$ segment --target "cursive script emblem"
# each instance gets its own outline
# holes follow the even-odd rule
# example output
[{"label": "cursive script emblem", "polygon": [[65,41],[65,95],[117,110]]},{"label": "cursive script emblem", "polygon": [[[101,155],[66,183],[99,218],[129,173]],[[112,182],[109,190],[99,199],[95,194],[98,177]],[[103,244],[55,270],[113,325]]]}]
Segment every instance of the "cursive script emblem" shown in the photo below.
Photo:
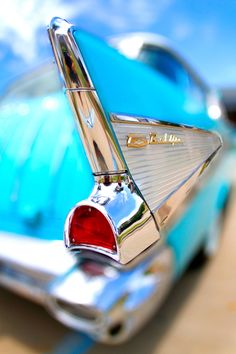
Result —
[{"label": "cursive script emblem", "polygon": [[147,139],[145,135],[141,135],[129,134],[127,141],[127,145],[128,147],[139,148],[144,147],[149,144]]},{"label": "cursive script emblem", "polygon": [[150,133],[149,135],[139,134],[129,134],[127,138],[127,147],[137,148],[141,148],[146,146],[149,145],[161,145],[165,144],[174,146],[175,145],[179,144],[183,144],[183,142],[181,138],[174,134],[164,133],[166,134],[161,135],[154,133]]}]

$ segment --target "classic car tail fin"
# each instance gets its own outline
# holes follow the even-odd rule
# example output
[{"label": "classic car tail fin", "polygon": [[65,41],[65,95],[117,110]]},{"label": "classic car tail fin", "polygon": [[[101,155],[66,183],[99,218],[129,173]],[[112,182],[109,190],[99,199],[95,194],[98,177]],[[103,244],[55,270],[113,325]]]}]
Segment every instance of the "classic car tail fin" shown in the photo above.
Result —
[{"label": "classic car tail fin", "polygon": [[[211,132],[176,124],[176,120],[183,116],[182,122],[186,122],[186,113],[184,109],[181,93],[159,75],[143,65],[126,58],[100,40],[81,31],[64,20],[55,18],[51,23],[48,31],[57,63],[65,85],[66,90],[95,179],[95,187],[89,199],[79,203],[69,216],[66,223],[65,234],[66,246],[73,250],[90,250],[104,254],[124,264],[129,262],[160,238],[159,229],[164,225],[178,205],[184,200],[187,194],[210,161],[221,146],[221,140],[219,136]],[[84,217],[82,207],[92,221],[95,213],[100,221],[93,224],[89,232],[89,237],[82,236],[84,230]],[[108,248],[104,246],[106,239],[112,240]],[[160,116],[163,122],[154,118]],[[75,236],[79,229],[79,237]],[[97,232],[97,237],[92,235]]]}]

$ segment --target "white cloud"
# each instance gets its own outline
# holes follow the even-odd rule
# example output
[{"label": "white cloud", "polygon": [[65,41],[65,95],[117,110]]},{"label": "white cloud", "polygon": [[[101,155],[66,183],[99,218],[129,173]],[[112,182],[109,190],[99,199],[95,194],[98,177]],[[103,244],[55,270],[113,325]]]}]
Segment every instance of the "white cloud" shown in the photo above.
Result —
[{"label": "white cloud", "polygon": [[66,18],[85,16],[94,20],[100,23],[104,23],[114,31],[129,31],[133,29],[145,30],[148,26],[156,21],[162,16],[164,12],[174,0],[160,0],[157,2],[150,0],[112,0],[108,1],[92,0],[79,0],[76,2],[72,1],[58,0],[6,0],[4,4],[4,9],[0,13],[0,41],[11,46],[14,53],[22,58],[26,61],[31,61],[37,57],[39,45],[35,40],[37,31],[41,28],[46,26],[52,17],[59,16]]},{"label": "white cloud", "polygon": [[[69,17],[73,15],[75,10],[75,5],[64,3],[60,0],[49,1],[35,0],[7,0],[4,4],[4,9],[0,13],[0,41],[9,44],[15,54],[23,58],[24,60],[29,61],[36,57],[37,53],[37,43],[35,39],[38,29],[45,27],[46,32],[46,26],[53,16]],[[89,6],[89,0],[81,2],[77,9],[76,8],[77,13],[82,12]]]}]

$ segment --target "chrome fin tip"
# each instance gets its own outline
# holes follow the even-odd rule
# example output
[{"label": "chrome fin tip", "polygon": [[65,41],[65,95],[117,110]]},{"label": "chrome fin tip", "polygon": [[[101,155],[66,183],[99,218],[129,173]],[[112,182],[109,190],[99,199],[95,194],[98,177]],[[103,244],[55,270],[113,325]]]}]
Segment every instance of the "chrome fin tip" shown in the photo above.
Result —
[{"label": "chrome fin tip", "polygon": [[70,22],[65,19],[56,16],[52,18],[49,25],[48,26],[48,30],[52,30],[55,31],[59,29],[60,28],[65,28],[69,29],[72,25]]}]

